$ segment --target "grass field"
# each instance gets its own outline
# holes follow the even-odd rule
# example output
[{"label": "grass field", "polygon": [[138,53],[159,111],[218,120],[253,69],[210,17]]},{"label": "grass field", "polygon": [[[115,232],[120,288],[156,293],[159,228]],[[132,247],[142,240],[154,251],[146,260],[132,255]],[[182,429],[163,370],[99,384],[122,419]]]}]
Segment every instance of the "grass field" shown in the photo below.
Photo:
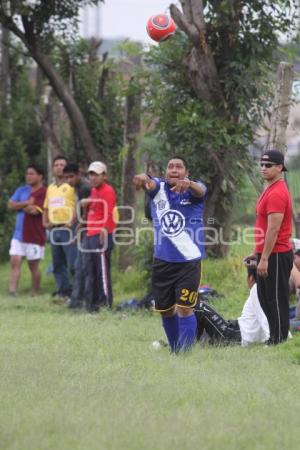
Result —
[{"label": "grass field", "polygon": [[[82,450],[201,449],[299,449],[298,427],[300,408],[298,401],[298,386],[300,371],[300,336],[295,335],[291,341],[274,348],[259,346],[243,349],[239,347],[212,348],[196,345],[190,354],[171,356],[166,349],[154,350],[151,345],[152,341],[163,337],[159,317],[150,313],[119,313],[106,311],[96,315],[72,313],[63,305],[53,304],[49,294],[54,286],[51,276],[44,276],[44,294],[33,299],[29,293],[29,280],[25,270],[18,298],[12,299],[5,294],[8,272],[8,266],[1,266],[0,271],[3,289],[0,298],[1,336],[0,345],[1,376],[0,383],[0,450]],[[225,297],[213,303],[228,318],[236,318],[247,295],[241,259],[244,249],[236,248],[228,260],[205,262],[203,281],[223,293]],[[114,272],[116,302],[144,294],[142,274],[133,271],[124,275]]]}]

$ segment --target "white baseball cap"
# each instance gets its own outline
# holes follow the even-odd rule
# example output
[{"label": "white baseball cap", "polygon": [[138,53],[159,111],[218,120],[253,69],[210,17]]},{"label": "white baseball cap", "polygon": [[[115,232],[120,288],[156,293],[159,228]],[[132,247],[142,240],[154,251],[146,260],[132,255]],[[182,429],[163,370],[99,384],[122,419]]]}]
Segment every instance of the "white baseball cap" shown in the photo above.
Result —
[{"label": "white baseball cap", "polygon": [[99,175],[105,173],[107,173],[107,166],[103,163],[99,161],[95,161],[89,165],[88,172],[93,172]]}]

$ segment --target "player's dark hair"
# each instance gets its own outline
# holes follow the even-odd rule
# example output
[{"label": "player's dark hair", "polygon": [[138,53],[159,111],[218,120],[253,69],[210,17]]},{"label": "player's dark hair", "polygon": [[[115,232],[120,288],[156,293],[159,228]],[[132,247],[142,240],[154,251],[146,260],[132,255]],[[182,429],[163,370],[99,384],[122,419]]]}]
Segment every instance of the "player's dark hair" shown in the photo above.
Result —
[{"label": "player's dark hair", "polygon": [[53,162],[53,164],[58,160],[65,160],[67,163],[67,158],[65,156],[61,155],[57,155],[53,160],[52,164]]},{"label": "player's dark hair", "polygon": [[70,173],[78,175],[79,173],[79,166],[78,164],[73,162],[70,162],[64,167],[63,172],[64,173]]},{"label": "player's dark hair", "polygon": [[43,176],[43,178],[45,174],[43,168],[38,165],[34,163],[27,165],[26,170],[31,169],[32,169],[38,174]]},{"label": "player's dark hair", "polygon": [[178,159],[182,161],[184,165],[186,170],[188,170],[188,164],[184,157],[177,155],[176,155],[172,156],[172,157],[168,159],[168,164],[170,160],[174,159]]},{"label": "player's dark hair", "polygon": [[247,267],[248,278],[250,278],[251,275],[254,279],[256,283],[257,280],[257,272],[256,268],[252,267]]}]

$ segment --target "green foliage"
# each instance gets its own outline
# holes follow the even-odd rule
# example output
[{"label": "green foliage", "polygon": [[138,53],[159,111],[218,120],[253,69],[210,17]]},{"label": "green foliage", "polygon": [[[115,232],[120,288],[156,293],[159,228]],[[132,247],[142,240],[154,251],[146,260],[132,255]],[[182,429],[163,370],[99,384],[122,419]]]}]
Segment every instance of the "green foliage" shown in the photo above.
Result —
[{"label": "green foliage", "polygon": [[[99,59],[98,55],[99,46],[96,42],[79,39],[71,43],[64,41],[56,41],[56,47],[52,53],[52,60],[65,80],[71,80],[75,100],[85,118],[95,144],[110,169],[110,180],[119,188],[121,180],[118,175],[121,170],[120,151],[123,144],[123,107],[122,84],[116,63],[108,58]],[[72,157],[79,161],[84,161],[85,156],[78,147]]]},{"label": "green foliage", "polygon": [[0,237],[1,241],[0,252],[0,260],[7,259],[8,249],[15,220],[15,214],[7,212],[7,202],[10,197],[23,180],[27,160],[27,156],[21,138],[16,134],[14,129],[9,122],[2,119],[0,119],[0,158],[1,162],[0,175],[0,188],[1,192],[0,213]]},{"label": "green foliage", "polygon": [[146,106],[150,121],[155,118],[156,128],[152,133],[156,139],[156,145],[149,156],[161,166],[165,164],[168,157],[175,154],[181,154],[188,160],[192,176],[201,177],[208,185],[210,193],[222,177],[220,202],[229,215],[232,210],[234,194],[243,186],[245,173],[254,174],[247,148],[254,139],[254,132],[261,123],[263,115],[268,114],[272,95],[272,80],[278,55],[279,41],[279,33],[285,33],[290,37],[297,25],[296,17],[297,1],[260,1],[233,2],[224,0],[220,2],[206,1],[205,18],[208,40],[215,60],[224,100],[223,104],[209,103],[198,100],[188,81],[185,69],[186,57],[189,53],[191,44],[183,33],[179,32],[166,42],[151,48],[144,59],[148,68],[145,76],[146,96]]},{"label": "green foliage", "polygon": [[127,39],[118,44],[117,49],[120,54],[121,58],[137,58],[142,56],[142,47],[140,43],[138,42],[131,41]]},{"label": "green foliage", "polygon": [[300,155],[298,154],[289,158],[287,165],[288,171],[289,171],[288,175],[290,174],[290,170],[300,170]]},{"label": "green foliage", "polygon": [[[89,5],[97,5],[104,0],[26,0],[22,1],[16,0],[9,1],[10,9],[10,14],[12,17],[21,16],[26,33],[31,34],[39,38],[40,44],[43,43],[46,48],[51,48],[51,42],[55,36],[59,35],[71,39],[78,27],[79,16],[79,12],[82,7]],[[4,4],[0,8],[0,15],[3,11],[7,12]]]},{"label": "green foliage", "polygon": [[40,127],[37,121],[37,114],[34,106],[40,101],[36,98],[36,94],[30,83],[29,72],[26,66],[24,67],[19,67],[20,73],[12,86],[13,92],[14,90],[11,100],[11,118],[13,121],[13,125],[14,133],[19,136],[24,146],[24,149],[30,161],[38,160],[41,151],[42,143],[42,135]]},{"label": "green foliage", "polygon": [[[244,176],[242,176],[240,181],[239,188],[236,193],[233,208],[233,212],[232,221],[233,225],[241,225],[241,224],[250,226],[254,225],[255,218],[254,214],[257,198],[261,191],[257,189],[257,188],[251,180],[247,173],[244,173]],[[255,175],[259,180],[259,176],[258,169],[255,173],[255,168],[253,168],[254,177]]]},{"label": "green foliage", "polygon": [[[245,171],[245,167],[250,170],[246,148],[251,143],[253,134],[252,124],[237,122],[227,116],[220,116],[215,105],[202,103],[197,99],[187,84],[181,61],[188,44],[182,34],[178,34],[173,40],[152,50],[147,59],[150,78],[147,93],[147,105],[153,116],[159,116],[157,128],[154,132],[156,136],[156,144],[151,153],[151,159],[158,162],[161,168],[165,166],[166,160],[172,155],[178,154],[184,156],[189,164],[191,177],[198,178],[200,173],[202,180],[206,182],[210,190],[221,165],[224,171],[225,179],[222,184],[223,194],[228,191],[239,190]],[[232,204],[230,201],[225,207],[232,208]]]},{"label": "green foliage", "polygon": [[294,0],[261,1],[247,1],[233,6],[231,1],[213,2],[207,2],[208,11],[206,17],[207,24],[210,29],[209,36],[209,41],[213,51],[227,106],[232,115],[245,122],[254,121],[254,126],[259,122],[267,104],[270,93],[270,76],[278,55],[276,51],[279,47],[279,33],[285,34],[290,41],[297,27],[297,16],[298,2]]},{"label": "green foliage", "polygon": [[24,175],[27,162],[36,162],[42,158],[41,152],[42,142],[41,131],[36,119],[34,107],[37,100],[29,79],[28,67],[18,58],[17,53],[12,55],[11,62],[11,95],[10,102],[4,106],[2,102],[2,112],[0,115],[0,158],[1,162],[0,171],[0,189],[1,193],[0,212],[0,237],[1,241],[0,254],[0,259],[7,259],[8,247],[15,220],[15,213],[7,213],[7,202],[17,187],[24,183]]},{"label": "green foliage", "polygon": [[153,260],[153,238],[152,225],[149,221],[149,225],[143,229],[141,226],[136,232],[136,236],[138,232],[139,240],[133,249],[134,265],[135,269],[139,271],[143,268],[144,278],[144,286],[149,293],[151,289],[151,276]]}]

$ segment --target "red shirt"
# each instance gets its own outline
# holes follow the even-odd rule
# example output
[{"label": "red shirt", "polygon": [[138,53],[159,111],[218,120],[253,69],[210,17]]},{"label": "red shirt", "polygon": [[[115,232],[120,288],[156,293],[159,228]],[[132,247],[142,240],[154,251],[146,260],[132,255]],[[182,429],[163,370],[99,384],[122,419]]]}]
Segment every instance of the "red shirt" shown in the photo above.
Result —
[{"label": "red shirt", "polygon": [[255,242],[256,240],[256,253],[262,253],[264,245],[266,230],[267,232],[268,215],[274,213],[280,213],[284,214],[283,221],[282,221],[272,253],[281,253],[286,252],[292,249],[292,246],[290,241],[292,233],[292,204],[291,197],[286,184],[284,180],[280,179],[269,187],[262,193],[257,202],[256,207]]},{"label": "red shirt", "polygon": [[37,244],[41,246],[45,246],[46,240],[46,234],[45,229],[42,224],[42,220],[43,206],[47,189],[43,186],[35,191],[31,192],[30,197],[34,199],[34,206],[37,206],[40,210],[38,215],[33,215],[25,213],[24,223],[23,228],[23,242],[28,243]]},{"label": "red shirt", "polygon": [[92,188],[90,198],[89,196],[90,201],[87,220],[87,236],[92,236],[100,233],[100,231],[104,228],[109,232],[107,233],[111,233],[116,229],[116,224],[113,215],[114,209],[116,205],[116,194],[113,188],[107,183],[103,183],[97,188]]}]

